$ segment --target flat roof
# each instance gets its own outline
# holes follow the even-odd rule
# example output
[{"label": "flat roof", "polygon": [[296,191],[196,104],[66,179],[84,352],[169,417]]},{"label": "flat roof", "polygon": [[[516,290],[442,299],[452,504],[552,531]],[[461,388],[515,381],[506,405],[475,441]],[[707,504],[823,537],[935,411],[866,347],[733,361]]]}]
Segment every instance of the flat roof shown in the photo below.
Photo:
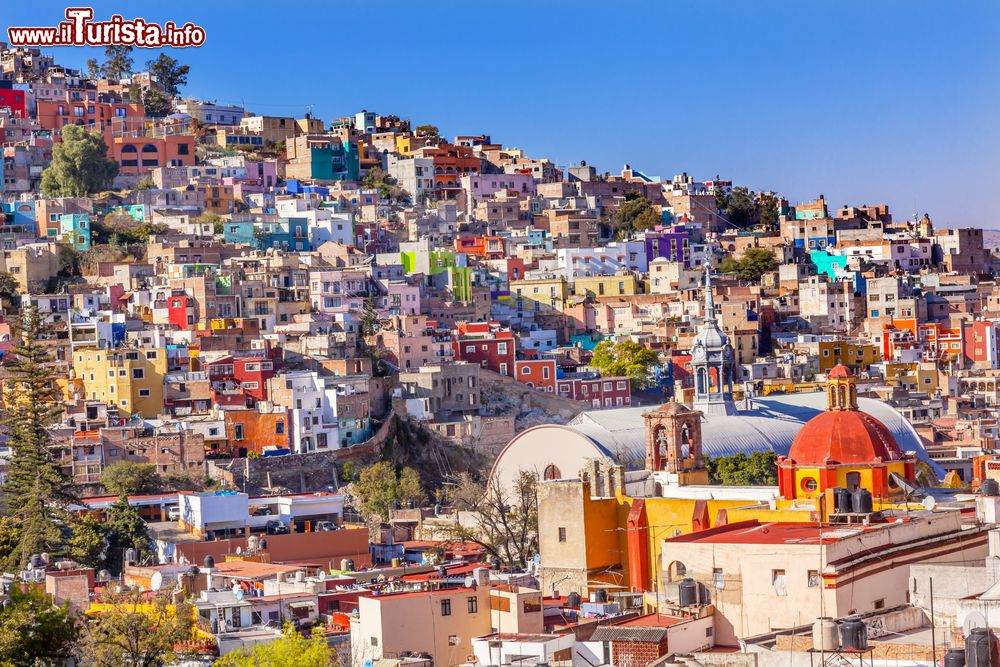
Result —
[{"label": "flat roof", "polygon": [[833,544],[840,540],[866,532],[870,529],[855,526],[821,525],[810,523],[763,523],[754,520],[718,527],[703,531],[670,538],[667,542],[683,542],[729,544]]}]

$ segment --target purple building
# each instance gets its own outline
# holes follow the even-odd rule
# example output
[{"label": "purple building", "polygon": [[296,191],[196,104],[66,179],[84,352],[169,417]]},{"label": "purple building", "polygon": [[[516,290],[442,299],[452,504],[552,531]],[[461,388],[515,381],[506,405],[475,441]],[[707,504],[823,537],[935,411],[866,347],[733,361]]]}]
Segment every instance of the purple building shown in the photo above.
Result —
[{"label": "purple building", "polygon": [[648,262],[660,257],[666,258],[671,261],[683,262],[686,268],[690,266],[690,258],[688,252],[689,231],[682,225],[675,225],[668,227],[658,227],[654,230],[646,233],[644,241]]}]

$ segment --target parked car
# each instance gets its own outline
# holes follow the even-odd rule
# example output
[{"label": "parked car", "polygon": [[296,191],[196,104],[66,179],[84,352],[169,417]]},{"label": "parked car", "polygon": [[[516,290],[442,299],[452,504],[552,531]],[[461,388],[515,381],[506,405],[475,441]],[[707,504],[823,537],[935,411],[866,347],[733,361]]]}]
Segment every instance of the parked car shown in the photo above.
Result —
[{"label": "parked car", "polygon": [[325,520],[316,522],[314,530],[318,532],[330,531],[334,531],[338,529],[336,522],[332,521]]},{"label": "parked car", "polygon": [[289,534],[289,527],[277,520],[271,520],[266,522],[265,527],[266,533],[270,535]]},{"label": "parked car", "polygon": [[181,516],[180,507],[175,505],[168,508],[168,521],[176,521],[180,520]]}]

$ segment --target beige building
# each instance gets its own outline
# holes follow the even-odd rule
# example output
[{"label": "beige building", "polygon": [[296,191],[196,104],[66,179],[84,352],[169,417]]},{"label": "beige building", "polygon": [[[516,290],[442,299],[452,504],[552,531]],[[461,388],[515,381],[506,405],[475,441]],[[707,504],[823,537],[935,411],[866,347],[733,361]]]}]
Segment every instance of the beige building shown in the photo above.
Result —
[{"label": "beige building", "polygon": [[18,282],[19,290],[26,293],[39,290],[52,278],[57,275],[59,270],[58,247],[53,243],[34,243],[15,248],[3,250],[0,271],[8,273]]},{"label": "beige building", "polygon": [[705,604],[713,604],[716,610],[716,644],[735,645],[737,639],[803,625],[823,616],[839,618],[849,615],[887,609],[907,604],[911,562],[981,563],[987,554],[988,526],[965,524],[958,510],[911,512],[908,521],[857,526],[804,523],[761,523],[757,521],[739,522],[664,540],[661,566],[669,585],[675,586],[682,577],[690,577],[701,583]]},{"label": "beige building", "polygon": [[359,665],[384,658],[397,658],[404,652],[430,654],[436,667],[444,667],[465,663],[472,654],[472,639],[491,632],[490,588],[484,584],[477,587],[408,592],[359,598],[358,617],[351,620],[352,664]]}]

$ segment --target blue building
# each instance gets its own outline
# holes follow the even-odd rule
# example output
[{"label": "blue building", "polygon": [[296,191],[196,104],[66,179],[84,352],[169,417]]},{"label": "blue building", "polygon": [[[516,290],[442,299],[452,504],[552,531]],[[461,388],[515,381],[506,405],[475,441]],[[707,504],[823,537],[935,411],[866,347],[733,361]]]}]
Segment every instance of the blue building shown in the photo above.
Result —
[{"label": "blue building", "polygon": [[[7,233],[21,233],[37,235],[37,226],[35,220],[35,203],[31,201],[20,201],[16,202],[0,202],[0,214],[2,225],[2,232]],[[0,159],[0,181],[2,181],[3,169]]]},{"label": "blue building", "polygon": [[284,250],[305,251],[312,250],[307,218],[277,218],[266,220],[236,220],[225,223],[224,236],[226,242],[248,245],[262,251],[272,248]]}]

